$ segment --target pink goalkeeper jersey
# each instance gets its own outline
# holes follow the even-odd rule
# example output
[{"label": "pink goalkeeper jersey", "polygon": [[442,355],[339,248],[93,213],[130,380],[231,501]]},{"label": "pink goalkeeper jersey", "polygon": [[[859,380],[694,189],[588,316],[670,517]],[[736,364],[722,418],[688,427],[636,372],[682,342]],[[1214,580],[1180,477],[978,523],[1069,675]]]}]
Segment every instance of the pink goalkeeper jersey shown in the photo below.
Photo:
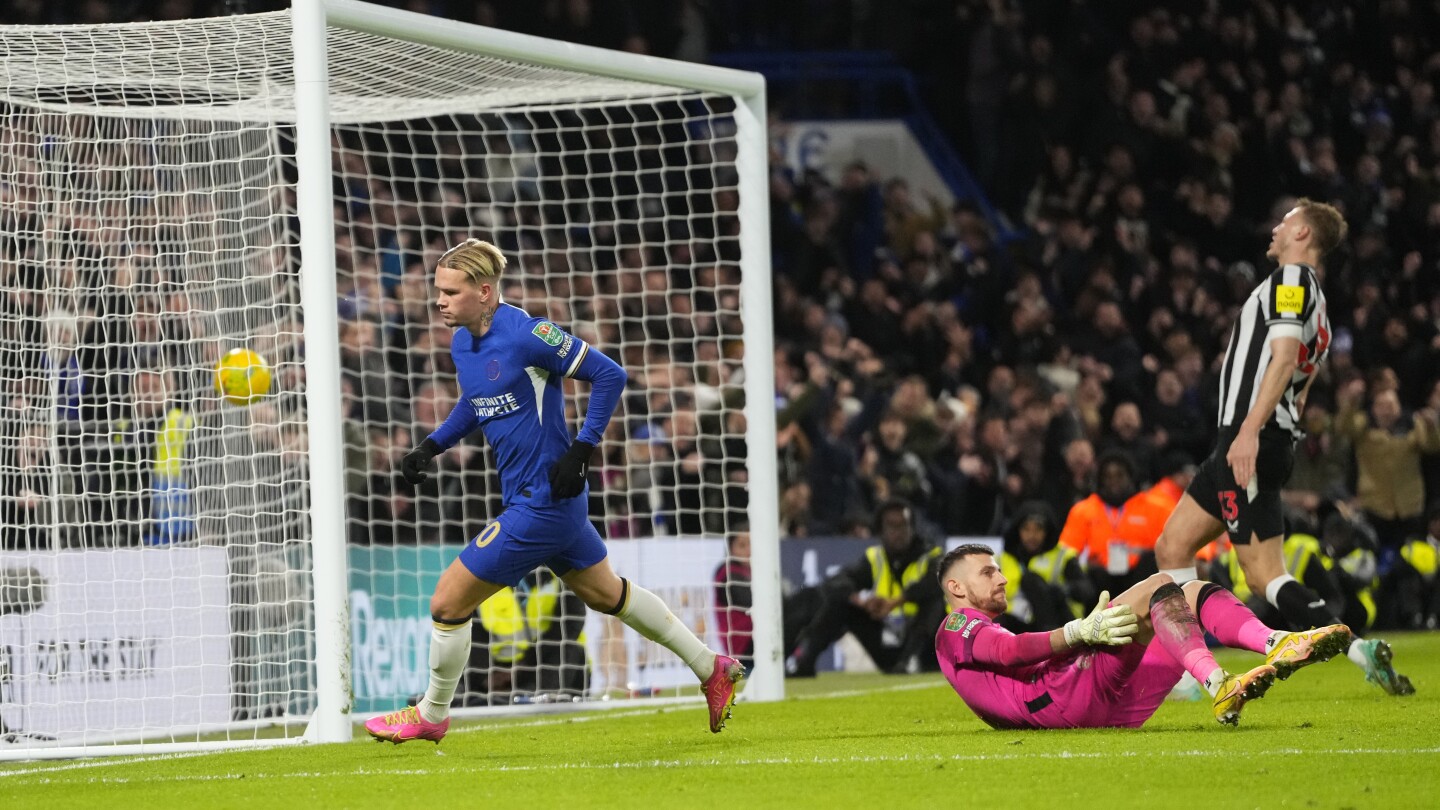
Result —
[{"label": "pink goalkeeper jersey", "polygon": [[1049,690],[1048,676],[1067,667],[1076,654],[1052,652],[1048,633],[1027,633],[1018,636],[997,625],[985,613],[967,608],[949,615],[937,632],[936,651],[941,670],[956,692],[973,712],[992,727],[1005,729],[1018,728],[1062,727],[1073,725],[1062,717]]}]

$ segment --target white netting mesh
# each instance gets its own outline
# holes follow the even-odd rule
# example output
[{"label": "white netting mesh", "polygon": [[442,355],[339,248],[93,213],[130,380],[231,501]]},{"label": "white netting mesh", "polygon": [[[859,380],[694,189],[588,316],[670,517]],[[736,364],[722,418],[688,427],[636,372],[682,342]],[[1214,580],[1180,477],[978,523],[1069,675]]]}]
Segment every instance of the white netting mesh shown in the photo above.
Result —
[{"label": "white netting mesh", "polygon": [[[158,116],[196,120],[294,121],[294,83],[289,12],[274,13],[167,23],[86,27],[10,27],[3,77],[9,97],[27,104],[67,112],[79,106],[95,106],[98,114],[126,117],[131,106],[151,106]],[[354,31],[330,29],[328,47],[332,122],[339,123],[404,120],[464,110],[504,109],[675,96],[675,87],[614,79],[449,50]],[[75,43],[83,38],[86,50],[76,53]]]},{"label": "white netting mesh", "polygon": [[[256,735],[259,720],[305,715],[315,700],[306,444],[289,14],[285,13],[165,24],[61,28],[0,28],[0,294],[0,349],[9,372],[0,404],[0,473],[5,483],[0,585],[0,746],[89,745],[116,739],[193,740],[220,729],[230,738]],[[591,515],[611,539],[685,534],[686,563],[646,567],[639,542],[611,549],[618,569],[660,592],[704,635],[709,573],[724,555],[722,534],[745,513],[745,452],[738,384],[740,341],[736,151],[731,98],[522,64],[336,29],[329,35],[346,484],[357,711],[388,709],[425,685],[429,593],[444,564],[499,510],[497,478],[478,437],[441,458],[441,473],[416,490],[397,477],[398,458],[443,419],[457,396],[445,328],[432,321],[429,270],[444,247],[471,235],[493,240],[512,258],[505,299],[572,330],[625,365],[633,380],[593,466]],[[583,607],[540,573],[486,614],[462,693],[476,705],[689,683],[683,666],[594,619],[582,638]],[[246,408],[223,403],[211,387],[215,359],[237,345],[257,350],[275,367],[274,396]],[[571,390],[572,420],[585,408],[584,386]]]}]

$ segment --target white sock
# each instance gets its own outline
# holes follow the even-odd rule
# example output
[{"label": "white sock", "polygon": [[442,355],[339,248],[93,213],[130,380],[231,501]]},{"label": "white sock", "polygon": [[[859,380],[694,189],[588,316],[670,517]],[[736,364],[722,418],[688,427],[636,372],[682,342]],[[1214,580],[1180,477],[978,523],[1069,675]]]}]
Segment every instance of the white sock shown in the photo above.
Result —
[{"label": "white sock", "polygon": [[440,723],[446,718],[472,644],[471,622],[467,621],[462,625],[442,625],[434,622],[429,655],[431,672],[429,685],[424,697],[417,705],[420,714],[427,722]]},{"label": "white sock", "polygon": [[628,626],[634,629],[644,637],[665,647],[673,652],[685,662],[702,682],[712,674],[716,655],[676,617],[659,597],[630,581],[628,588],[628,597],[626,603],[616,615]]},{"label": "white sock", "polygon": [[1204,680],[1202,684],[1208,693],[1213,697],[1217,694],[1226,676],[1226,671],[1222,668],[1217,666]]},{"label": "white sock", "polygon": [[1170,575],[1176,585],[1181,585],[1198,579],[1198,572],[1196,566],[1185,567],[1187,568],[1165,569],[1161,570],[1160,573]]},{"label": "white sock", "polygon": [[1276,578],[1267,584],[1265,591],[1265,598],[1267,602],[1278,609],[1280,607],[1277,600],[1279,591],[1285,584],[1298,581],[1291,575],[1287,573]]},{"label": "white sock", "polygon": [[1288,635],[1290,631],[1276,630],[1271,632],[1267,638],[1265,647],[1267,654],[1284,638]]},{"label": "white sock", "polygon": [[1363,651],[1362,645],[1363,639],[1357,638],[1353,639],[1347,650],[1347,658],[1357,665],[1364,669],[1368,667],[1368,663]]}]

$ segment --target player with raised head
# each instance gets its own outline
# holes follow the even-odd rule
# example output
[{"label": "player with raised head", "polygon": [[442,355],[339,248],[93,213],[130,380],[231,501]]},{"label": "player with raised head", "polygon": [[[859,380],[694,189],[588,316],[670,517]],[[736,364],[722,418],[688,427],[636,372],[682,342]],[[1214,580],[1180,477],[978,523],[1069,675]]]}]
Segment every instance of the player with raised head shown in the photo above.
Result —
[{"label": "player with raised head", "polygon": [[[438,261],[435,276],[439,310],[446,325],[455,328],[451,350],[463,395],[445,422],[402,460],[402,473],[410,483],[424,482],[431,460],[479,427],[494,451],[505,509],[467,545],[442,576],[431,599],[430,683],[422,700],[415,706],[370,719],[365,728],[374,738],[398,743],[418,738],[439,742],[449,728],[449,707],[471,646],[471,619],[478,606],[503,587],[513,586],[537,566],[549,566],[590,608],[614,615],[643,636],[676,653],[699,678],[708,701],[710,731],[718,733],[731,713],[736,685],[746,672],[737,659],[709,650],[654,594],[618,575],[610,568],[604,543],[587,516],[587,466],[626,385],[627,375],[618,364],[552,323],[501,302],[499,280],[507,261],[495,245],[472,238],[446,252]],[[562,380],[569,377],[591,382],[592,390],[583,425],[573,441],[566,423]]]},{"label": "player with raised head", "polygon": [[1243,674],[1230,674],[1218,665],[1206,646],[1203,628],[1225,645],[1263,654],[1271,637],[1301,636],[1312,646],[1350,638],[1343,624],[1292,635],[1266,627],[1232,594],[1216,584],[1195,580],[1181,587],[1164,574],[1153,575],[1111,600],[1103,591],[1093,612],[1054,630],[1014,635],[993,621],[1007,609],[1006,580],[988,546],[967,543],[948,552],[936,571],[952,612],[936,633],[936,653],[943,673],[961,698],[983,721],[996,728],[1139,727],[1152,716],[1186,670],[1212,694],[1214,716],[1221,724],[1236,725],[1246,702],[1262,697],[1277,675],[1277,668],[1267,662]]},{"label": "player with raised head", "polygon": [[[1219,437],[1215,451],[1202,463],[1156,542],[1157,567],[1180,584],[1196,579],[1195,555],[1222,532],[1227,532],[1250,588],[1277,608],[1287,621],[1298,628],[1322,627],[1338,620],[1336,610],[1287,572],[1283,551],[1284,529],[1280,494],[1294,464],[1294,446],[1303,435],[1301,418],[1307,394],[1328,351],[1331,330],[1318,274],[1321,260],[1343,241],[1347,227],[1342,215],[1333,206],[1301,198],[1273,230],[1267,256],[1279,265],[1247,298],[1234,325],[1220,381]],[[1390,695],[1413,694],[1409,679],[1393,670],[1391,647],[1382,640],[1353,638],[1347,646],[1308,647],[1296,635],[1268,651],[1283,680],[1294,670],[1343,652]]]}]

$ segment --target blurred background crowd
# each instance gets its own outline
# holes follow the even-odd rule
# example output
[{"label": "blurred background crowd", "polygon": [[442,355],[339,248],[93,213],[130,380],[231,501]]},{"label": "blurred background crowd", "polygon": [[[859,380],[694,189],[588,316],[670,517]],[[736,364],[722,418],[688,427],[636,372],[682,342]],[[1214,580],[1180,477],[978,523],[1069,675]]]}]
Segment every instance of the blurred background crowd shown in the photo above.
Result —
[{"label": "blurred background crowd", "polygon": [[[612,0],[522,3],[415,1],[406,8],[600,46],[695,60],[726,50],[889,50],[917,76],[931,110],[999,213],[997,221],[972,199],[944,205],[858,159],[835,180],[771,159],[770,190],[781,517],[785,536],[867,536],[881,503],[903,497],[923,536],[1014,536],[1025,518],[1064,528],[1076,504],[1094,496],[1116,509],[1165,481],[1180,487],[1214,442],[1218,372],[1235,312],[1271,268],[1264,255],[1270,229],[1300,195],[1337,204],[1349,222],[1350,238],[1322,269],[1333,332],[1330,357],[1311,394],[1286,500],[1291,531],[1315,539],[1314,554],[1340,588],[1361,588],[1382,602],[1397,591],[1377,586],[1389,576],[1415,592],[1401,607],[1371,609],[1370,620],[1399,626],[1436,625],[1435,564],[1440,535],[1440,10],[1417,0],[1371,1],[910,0],[906,3]],[[700,256],[641,244],[615,251],[613,287],[591,291],[595,312],[551,311],[556,321],[624,322],[627,305],[690,345],[687,356],[617,356],[638,374],[636,393],[684,389],[673,401],[630,403],[606,462],[597,463],[590,485],[610,537],[729,532],[745,506],[744,423],[733,397],[738,385],[737,269],[720,250]],[[342,232],[342,280],[352,541],[409,541],[405,526],[472,526],[490,506],[401,488],[390,469],[447,412],[457,393],[441,382],[414,390],[404,420],[364,413],[368,385],[385,385],[415,357],[407,348],[448,339],[426,327],[425,262],[441,244],[413,246],[416,264],[387,275],[381,245],[347,242]],[[271,9],[276,3],[175,0],[54,4],[17,0],[6,5],[3,22],[113,22]],[[460,475],[432,485],[493,492],[474,448],[444,458]],[[506,300],[551,308],[556,297],[588,298],[581,279],[571,291],[513,285]],[[722,243],[733,202],[717,192],[707,212]],[[404,205],[366,207],[356,217],[405,219]],[[339,145],[359,176],[370,173],[363,147]],[[620,336],[597,331],[582,336],[610,348]],[[783,131],[783,103],[771,119]]]}]

